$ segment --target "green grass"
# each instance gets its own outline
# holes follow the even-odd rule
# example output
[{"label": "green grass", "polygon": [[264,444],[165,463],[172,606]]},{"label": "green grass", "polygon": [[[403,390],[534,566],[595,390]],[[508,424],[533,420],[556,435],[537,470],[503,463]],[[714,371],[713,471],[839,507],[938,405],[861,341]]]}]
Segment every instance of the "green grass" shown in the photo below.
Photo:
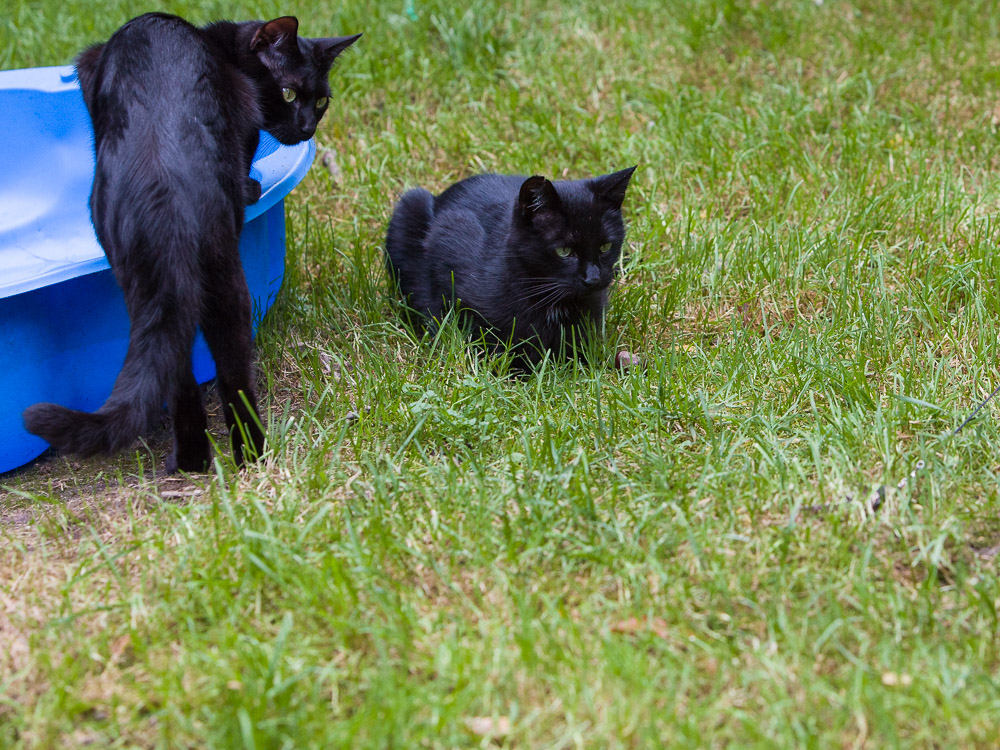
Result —
[{"label": "green grass", "polygon": [[[287,203],[289,240],[285,288],[257,338],[273,453],[261,467],[239,475],[223,453],[214,474],[190,484],[156,477],[167,446],[96,462],[53,459],[0,481],[11,489],[0,504],[0,747],[204,747],[994,747],[1000,721],[998,424],[989,411],[954,439],[941,439],[998,381],[1000,17],[993,2],[604,0],[318,1],[298,9],[271,2],[166,3],[193,21],[299,13],[304,34],[366,33],[333,73],[334,102],[317,136],[320,149],[337,153],[337,180],[318,163]],[[408,185],[435,189],[480,170],[578,177],[607,172],[639,164],[626,204],[630,251],[612,303],[606,348],[636,351],[647,366],[630,373],[549,363],[530,379],[508,379],[466,347],[453,326],[422,342],[402,326],[381,266],[381,243],[393,202]],[[60,64],[147,7],[131,2],[11,1],[0,20],[0,68]],[[872,515],[858,501],[828,514],[805,509],[897,483],[920,458],[928,467]]]}]

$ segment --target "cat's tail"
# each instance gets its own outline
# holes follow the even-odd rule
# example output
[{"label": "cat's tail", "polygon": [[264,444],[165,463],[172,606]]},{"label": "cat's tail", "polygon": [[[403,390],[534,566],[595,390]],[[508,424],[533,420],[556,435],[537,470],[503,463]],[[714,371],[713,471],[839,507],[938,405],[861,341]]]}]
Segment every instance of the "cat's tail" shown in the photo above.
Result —
[{"label": "cat's tail", "polygon": [[61,452],[87,457],[101,453],[111,454],[129,445],[142,431],[150,415],[141,410],[130,410],[126,408],[110,409],[103,408],[94,413],[82,412],[51,403],[39,403],[31,406],[22,413],[26,430],[40,437]]},{"label": "cat's tail", "polygon": [[422,187],[410,190],[403,195],[394,210],[387,233],[385,248],[387,268],[394,281],[402,288],[406,286],[405,277],[409,268],[416,264],[422,263],[424,241],[428,233],[433,215],[434,196]]},{"label": "cat's tail", "polygon": [[[22,412],[25,428],[62,452],[86,457],[98,454],[112,454],[127,447],[153,423],[160,414],[164,400],[174,393],[184,377],[190,377],[190,354],[196,328],[199,305],[197,285],[175,279],[164,279],[170,301],[165,301],[156,293],[130,306],[131,331],[127,356],[108,399],[96,412],[91,413],[70,409],[53,403],[36,403]],[[162,272],[169,263],[162,263],[157,270]],[[133,294],[142,294],[136,289],[131,289]]]}]

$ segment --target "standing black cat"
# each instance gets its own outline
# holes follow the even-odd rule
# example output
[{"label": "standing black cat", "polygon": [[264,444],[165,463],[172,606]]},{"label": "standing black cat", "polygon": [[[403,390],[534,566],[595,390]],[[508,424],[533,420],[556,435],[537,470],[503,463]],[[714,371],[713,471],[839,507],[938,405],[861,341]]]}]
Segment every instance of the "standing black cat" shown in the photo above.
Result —
[{"label": "standing black cat", "polygon": [[251,301],[237,249],[246,205],[260,198],[260,184],[248,177],[261,127],[287,145],[311,138],[329,103],[328,73],[335,58],[361,35],[327,39],[299,39],[295,17],[238,23],[218,22],[200,29],[175,16],[153,13],[129,21],[105,43],[88,48],[77,60],[78,76],[95,131],[96,169],[90,204],[95,230],[125,297],[131,325],[128,354],[108,400],[93,414],[50,404],[34,404],[23,413],[26,428],[61,450],[85,456],[116,451],[129,445],[156,417],[165,398],[173,411],[175,445],[167,470],[203,471],[211,456],[201,395],[191,367],[191,348],[199,324],[215,360],[219,390],[236,460],[241,464],[264,450],[264,435],[257,409],[252,370]]},{"label": "standing black cat", "polygon": [[447,308],[457,305],[477,336],[484,333],[494,345],[511,344],[518,366],[537,363],[546,350],[567,353],[574,342],[582,343],[589,330],[601,329],[609,290],[625,236],[621,207],[634,168],[586,180],[552,182],[538,175],[529,178],[488,174],[472,177],[453,185],[436,198],[424,189],[408,190],[394,210],[386,238],[386,264],[409,306],[426,319],[441,319]]}]

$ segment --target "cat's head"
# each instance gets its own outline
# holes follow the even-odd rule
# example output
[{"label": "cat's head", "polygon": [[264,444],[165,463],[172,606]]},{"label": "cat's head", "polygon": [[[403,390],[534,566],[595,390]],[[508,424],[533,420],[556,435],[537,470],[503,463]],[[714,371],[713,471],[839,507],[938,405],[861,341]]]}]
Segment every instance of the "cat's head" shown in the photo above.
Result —
[{"label": "cat's head", "polygon": [[283,144],[291,145],[311,138],[330,103],[329,72],[335,59],[362,35],[329,38],[303,38],[298,36],[298,22],[295,17],[286,16],[259,24],[249,40],[250,51],[262,65],[255,76],[259,92],[258,98],[264,117],[264,128]]},{"label": "cat's head", "polygon": [[614,278],[614,268],[621,254],[626,231],[620,210],[635,166],[618,172],[586,180],[554,183],[538,175],[526,179],[521,186],[515,211],[515,240],[518,244],[518,255],[527,274],[534,278],[548,278],[561,298],[583,297],[601,292],[609,287]]}]

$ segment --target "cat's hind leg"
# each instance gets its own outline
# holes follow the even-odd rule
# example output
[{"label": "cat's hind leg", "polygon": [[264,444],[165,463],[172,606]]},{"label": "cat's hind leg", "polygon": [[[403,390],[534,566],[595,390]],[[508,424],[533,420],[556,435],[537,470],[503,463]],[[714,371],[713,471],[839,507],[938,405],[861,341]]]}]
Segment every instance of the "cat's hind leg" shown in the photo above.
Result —
[{"label": "cat's hind leg", "polygon": [[216,364],[217,385],[232,446],[235,461],[241,466],[261,455],[265,446],[265,438],[256,400],[253,371],[252,302],[235,243],[228,251],[213,253],[210,261],[205,261],[205,279],[211,279],[212,288],[204,294],[201,328]]},{"label": "cat's hind leg", "polygon": [[167,473],[173,473],[179,470],[192,473],[206,471],[211,457],[211,449],[207,434],[207,420],[200,388],[191,369],[189,359],[187,372],[175,390],[172,402],[173,427],[174,431],[174,452],[167,458],[166,467]]},{"label": "cat's hind leg", "polygon": [[418,187],[405,193],[394,210],[387,233],[385,247],[385,259],[386,267],[402,298],[409,308],[408,315],[411,325],[419,327],[421,320],[409,312],[416,311],[421,314],[427,314],[428,290],[427,265],[424,243],[434,217],[433,207],[434,195]]},{"label": "cat's hind leg", "polygon": [[401,286],[401,291],[407,292],[402,288],[415,268],[423,262],[424,248],[424,240],[429,232],[434,213],[433,208],[434,198],[432,194],[421,188],[415,188],[404,194],[394,209],[388,228],[385,247],[387,268],[392,276]]}]

